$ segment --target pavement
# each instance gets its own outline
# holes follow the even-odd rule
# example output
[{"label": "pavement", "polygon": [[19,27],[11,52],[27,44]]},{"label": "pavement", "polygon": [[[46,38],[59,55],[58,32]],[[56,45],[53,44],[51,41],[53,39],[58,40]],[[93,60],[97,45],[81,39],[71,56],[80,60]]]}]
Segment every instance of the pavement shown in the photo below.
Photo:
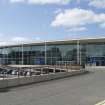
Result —
[{"label": "pavement", "polygon": [[94,105],[104,100],[105,100],[105,70],[99,70],[95,71],[90,71],[90,73],[82,75],[74,76],[67,78],[56,80],[45,82],[35,84],[19,87],[7,89],[4,89],[0,90],[0,105]]},{"label": "pavement", "polygon": [[102,101],[94,105],[105,105],[105,100],[103,101]]}]

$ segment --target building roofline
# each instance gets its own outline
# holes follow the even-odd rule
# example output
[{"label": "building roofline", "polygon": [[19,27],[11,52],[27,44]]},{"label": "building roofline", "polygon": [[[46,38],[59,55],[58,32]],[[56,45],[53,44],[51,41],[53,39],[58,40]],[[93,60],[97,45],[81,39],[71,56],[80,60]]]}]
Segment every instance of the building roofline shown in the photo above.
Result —
[{"label": "building roofline", "polygon": [[21,42],[15,44],[13,43],[8,44],[8,41],[7,44],[9,45],[4,44],[6,45],[2,45],[2,43],[0,47],[13,47],[23,45],[25,46],[30,45],[39,45],[39,46],[44,44],[45,42],[50,45],[51,44],[55,44],[53,45],[59,44],[63,44],[65,41],[65,44],[70,44],[68,43],[73,44],[77,43],[77,41],[80,41],[80,43],[94,43],[98,42],[105,43],[105,37],[102,37],[98,38],[83,38],[75,39],[71,39],[57,40],[50,40],[42,41],[38,41],[34,42],[36,41],[30,42],[23,42],[19,43]]}]

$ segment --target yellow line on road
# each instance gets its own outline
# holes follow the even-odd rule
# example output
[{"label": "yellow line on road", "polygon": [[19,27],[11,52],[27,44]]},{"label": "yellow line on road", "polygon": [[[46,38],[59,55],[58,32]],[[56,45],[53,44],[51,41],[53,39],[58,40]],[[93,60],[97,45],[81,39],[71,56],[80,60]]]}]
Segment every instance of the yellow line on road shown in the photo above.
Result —
[{"label": "yellow line on road", "polygon": [[103,101],[102,101],[94,105],[105,105],[105,100]]}]

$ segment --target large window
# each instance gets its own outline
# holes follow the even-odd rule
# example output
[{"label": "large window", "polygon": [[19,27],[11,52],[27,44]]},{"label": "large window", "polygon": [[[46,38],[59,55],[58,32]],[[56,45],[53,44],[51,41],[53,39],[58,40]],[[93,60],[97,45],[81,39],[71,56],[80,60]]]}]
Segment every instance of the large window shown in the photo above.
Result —
[{"label": "large window", "polygon": [[[62,61],[65,62],[65,61],[70,62],[77,63],[78,53],[77,44],[73,44],[51,45],[46,44],[46,48],[45,45],[45,44],[41,45],[22,45],[15,47],[4,47],[0,49],[0,64],[17,64],[34,65],[45,65],[43,64],[53,65],[57,64],[57,63]],[[105,45],[104,43],[102,44],[80,44],[79,49],[79,54],[80,64],[85,65],[87,63],[96,63],[96,65],[105,65]]]}]

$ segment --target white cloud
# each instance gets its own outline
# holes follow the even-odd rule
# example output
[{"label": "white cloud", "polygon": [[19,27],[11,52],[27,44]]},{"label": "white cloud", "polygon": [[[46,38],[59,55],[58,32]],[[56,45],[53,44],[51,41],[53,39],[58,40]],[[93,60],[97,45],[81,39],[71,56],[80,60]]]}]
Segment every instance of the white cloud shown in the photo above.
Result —
[{"label": "white cloud", "polygon": [[63,9],[59,8],[58,9],[57,8],[55,12],[54,10],[54,14],[57,14],[63,11],[61,10]]},{"label": "white cloud", "polygon": [[105,14],[101,13],[102,14],[98,14],[92,11],[93,10],[88,10],[76,8],[72,9],[69,9],[64,11],[57,14],[55,18],[52,22],[51,25],[54,27],[65,27],[70,29],[71,30],[79,30],[77,31],[85,30],[85,28],[80,28],[83,27],[84,27],[89,24],[93,24],[98,23],[101,27],[101,25],[105,24]]},{"label": "white cloud", "polygon": [[100,27],[105,28],[105,23],[104,23],[100,25]]},{"label": "white cloud", "polygon": [[25,0],[10,0],[11,3],[16,3],[20,2],[21,3],[27,1]]},{"label": "white cloud", "polygon": [[71,0],[28,0],[29,3],[40,4],[69,4],[67,3]]},{"label": "white cloud", "polygon": [[8,45],[10,43],[7,42],[2,42],[4,41],[1,42],[0,40],[0,46]]},{"label": "white cloud", "polygon": [[100,8],[105,8],[105,0],[90,0],[89,3],[90,6],[92,6]]},{"label": "white cloud", "polygon": [[82,31],[86,31],[88,29],[85,27],[74,27],[66,31],[71,32],[75,32]]},{"label": "white cloud", "polygon": [[21,42],[25,42],[29,40],[30,39],[28,39],[24,37],[13,37],[11,41]]},{"label": "white cloud", "polygon": [[23,43],[27,42],[25,43],[36,41],[36,42],[41,41],[40,37],[37,37],[37,36],[33,38],[23,37],[19,36],[17,37],[18,36],[11,38],[11,42]]},{"label": "white cloud", "polygon": [[41,41],[40,37],[36,37],[35,40],[37,41]]},{"label": "white cloud", "polygon": [[19,36],[16,36],[9,39],[8,37],[8,41],[6,38],[6,40],[4,39],[0,41],[0,46],[11,45],[17,44],[28,43],[39,42],[43,41],[39,38],[41,37],[36,37],[33,39],[28,38]]},{"label": "white cloud", "polygon": [[0,37],[4,36],[2,35],[4,34],[0,33]]},{"label": "white cloud", "polygon": [[13,3],[18,2],[22,2],[32,4],[42,4],[40,5],[49,4],[59,4],[57,5],[63,4],[63,5],[67,4],[72,0],[11,0],[9,1]]}]

